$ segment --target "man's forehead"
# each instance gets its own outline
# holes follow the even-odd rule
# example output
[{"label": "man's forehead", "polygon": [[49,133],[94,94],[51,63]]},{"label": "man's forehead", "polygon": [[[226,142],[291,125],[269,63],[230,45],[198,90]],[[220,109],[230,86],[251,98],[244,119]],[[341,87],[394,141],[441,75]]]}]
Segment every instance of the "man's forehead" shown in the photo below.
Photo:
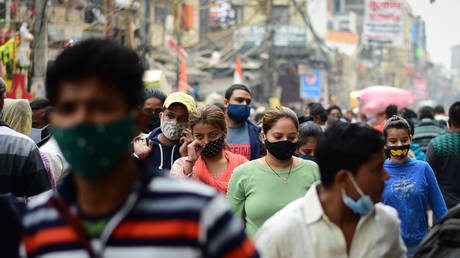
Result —
[{"label": "man's forehead", "polygon": [[186,106],[184,104],[177,102],[173,103],[166,109],[166,111],[179,114],[184,114],[188,113]]},{"label": "man's forehead", "polygon": [[57,96],[58,101],[67,99],[86,98],[91,98],[112,97],[118,95],[121,97],[121,93],[115,90],[109,83],[105,83],[98,79],[99,78],[91,77],[86,79],[78,81],[64,81],[60,83]]},{"label": "man's forehead", "polygon": [[251,96],[247,91],[239,89],[237,89],[233,91],[232,97],[235,98],[247,98],[251,99]]}]

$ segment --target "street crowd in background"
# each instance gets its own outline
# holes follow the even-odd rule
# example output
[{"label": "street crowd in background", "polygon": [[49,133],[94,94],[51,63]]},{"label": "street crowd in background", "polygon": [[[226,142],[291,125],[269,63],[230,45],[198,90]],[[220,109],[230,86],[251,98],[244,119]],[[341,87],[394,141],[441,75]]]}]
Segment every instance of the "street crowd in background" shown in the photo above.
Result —
[{"label": "street crowd in background", "polygon": [[0,80],[0,192],[1,256],[10,257],[331,257],[460,257],[460,227],[455,222],[460,216],[460,171],[460,101],[453,103],[446,112],[442,106],[421,108],[416,111],[391,105],[385,108],[385,112],[372,117],[343,110],[335,105],[325,108],[319,103],[311,103],[297,113],[288,107],[260,108],[252,106],[253,92],[243,84],[229,85],[222,102],[200,103],[184,92],[165,93],[155,88],[145,89],[142,81],[143,69],[135,52],[109,41],[93,39],[81,42],[64,50],[48,68],[46,79],[47,98],[32,101],[5,99],[6,84]]}]

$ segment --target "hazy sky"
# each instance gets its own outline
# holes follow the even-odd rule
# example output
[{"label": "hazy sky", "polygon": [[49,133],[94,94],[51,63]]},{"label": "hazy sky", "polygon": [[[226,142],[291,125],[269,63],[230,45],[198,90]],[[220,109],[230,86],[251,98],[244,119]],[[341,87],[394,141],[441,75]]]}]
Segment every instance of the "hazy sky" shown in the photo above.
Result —
[{"label": "hazy sky", "polygon": [[441,63],[450,69],[450,50],[453,45],[460,44],[460,0],[436,0],[434,4],[430,4],[430,0],[407,0],[411,6],[414,14],[422,16],[426,23],[427,49],[432,60],[437,63]]}]

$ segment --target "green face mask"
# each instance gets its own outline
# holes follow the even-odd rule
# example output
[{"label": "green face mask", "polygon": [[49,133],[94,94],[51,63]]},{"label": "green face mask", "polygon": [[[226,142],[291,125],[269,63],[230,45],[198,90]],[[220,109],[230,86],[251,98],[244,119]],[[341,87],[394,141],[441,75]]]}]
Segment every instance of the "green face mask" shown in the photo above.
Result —
[{"label": "green face mask", "polygon": [[74,173],[88,180],[95,180],[104,176],[126,155],[129,150],[129,146],[135,134],[135,120],[133,115],[130,115],[117,121],[105,124],[81,124],[68,128],[61,128],[52,126],[51,131],[57,141],[59,146],[62,151],[64,156],[69,163]]}]

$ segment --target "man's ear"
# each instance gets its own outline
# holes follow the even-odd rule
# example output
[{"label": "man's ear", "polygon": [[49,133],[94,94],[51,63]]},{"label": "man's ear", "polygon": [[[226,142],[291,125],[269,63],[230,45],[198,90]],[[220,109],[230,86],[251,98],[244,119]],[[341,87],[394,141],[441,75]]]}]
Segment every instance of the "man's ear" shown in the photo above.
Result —
[{"label": "man's ear", "polygon": [[225,97],[224,100],[224,105],[227,110],[228,107],[228,103],[229,105],[228,101],[229,102]]},{"label": "man's ear", "polygon": [[335,176],[334,183],[338,185],[341,189],[344,189],[347,183],[348,178],[347,171],[343,169],[340,169]]}]

